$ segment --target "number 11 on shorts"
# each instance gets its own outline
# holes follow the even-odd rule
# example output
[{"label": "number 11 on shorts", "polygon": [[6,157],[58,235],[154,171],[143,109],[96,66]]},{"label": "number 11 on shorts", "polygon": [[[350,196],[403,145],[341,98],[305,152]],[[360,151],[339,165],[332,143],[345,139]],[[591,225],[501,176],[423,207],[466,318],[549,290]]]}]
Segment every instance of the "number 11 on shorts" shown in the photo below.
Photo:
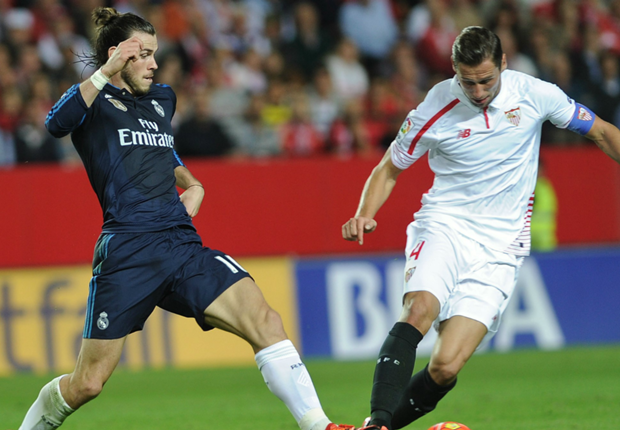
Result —
[{"label": "number 11 on shorts", "polygon": [[422,249],[425,243],[425,241],[420,241],[422,242],[417,243],[410,255],[409,258],[414,258],[412,259],[417,260]]}]

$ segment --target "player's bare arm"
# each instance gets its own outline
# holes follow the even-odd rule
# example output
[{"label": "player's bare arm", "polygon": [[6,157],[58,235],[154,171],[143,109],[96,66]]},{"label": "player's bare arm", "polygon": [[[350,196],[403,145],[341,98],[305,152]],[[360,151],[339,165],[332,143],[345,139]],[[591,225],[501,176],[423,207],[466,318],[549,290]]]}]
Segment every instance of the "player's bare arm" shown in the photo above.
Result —
[{"label": "player's bare arm", "polygon": [[620,130],[610,123],[603,120],[597,116],[591,129],[585,136],[595,142],[599,148],[615,161],[620,163]]},{"label": "player's bare arm", "polygon": [[391,193],[396,183],[396,179],[402,170],[393,165],[391,158],[391,151],[389,148],[380,162],[373,170],[366,182],[361,196],[359,205],[355,216],[346,222],[342,227],[342,235],[345,240],[354,241],[358,241],[362,246],[364,233],[371,233],[376,229],[377,223],[374,219],[374,217]]},{"label": "player's bare arm", "polygon": [[188,213],[192,218],[197,215],[204,197],[204,189],[202,185],[191,173],[185,166],[177,166],[174,171],[176,179],[176,185],[185,191],[181,194],[180,198]]},{"label": "player's bare arm", "polygon": [[[135,61],[139,58],[144,46],[142,41],[139,37],[135,36],[122,42],[118,46],[109,48],[109,59],[99,70],[108,81],[124,68],[128,61]],[[90,78],[80,84],[80,91],[85,102],[90,107],[96,98],[100,91]]]}]

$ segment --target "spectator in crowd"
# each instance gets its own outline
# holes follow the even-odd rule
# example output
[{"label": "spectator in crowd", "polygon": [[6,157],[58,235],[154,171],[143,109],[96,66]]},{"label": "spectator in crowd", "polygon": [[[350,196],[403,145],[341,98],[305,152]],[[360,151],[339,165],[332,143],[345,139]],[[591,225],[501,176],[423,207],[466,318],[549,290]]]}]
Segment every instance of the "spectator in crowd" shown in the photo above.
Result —
[{"label": "spectator in crowd", "polygon": [[[487,23],[488,27],[494,29],[494,32],[506,32],[513,35],[515,39],[515,46],[519,47],[521,52],[526,53],[522,48],[527,46],[529,30],[527,22],[532,22],[523,3],[517,0],[498,0],[500,1],[484,2],[481,6],[482,15]],[[552,20],[550,16],[546,21],[542,22],[540,26],[546,26],[545,22]]]},{"label": "spectator in crowd", "polygon": [[361,100],[353,99],[348,101],[344,108],[343,114],[333,123],[330,132],[328,143],[328,150],[336,155],[348,157],[357,153],[362,154],[368,154],[371,148],[369,133],[363,120],[363,105]]},{"label": "spectator in crowd", "polygon": [[21,113],[24,105],[23,95],[19,88],[14,86],[8,86],[3,88],[2,95],[3,96],[0,105],[0,128],[9,133],[13,133],[16,129],[21,117]]},{"label": "spectator in crowd", "polygon": [[557,227],[557,218],[558,202],[554,187],[546,174],[545,164],[542,158],[539,161],[538,174],[534,193],[535,197],[534,200],[530,226],[531,238],[531,250],[536,251],[547,252],[555,249],[557,245],[557,237],[556,233]]},{"label": "spectator in crowd", "polygon": [[[599,59],[603,50],[599,32],[596,26],[590,25],[583,28],[582,49],[571,51],[571,61],[575,79],[583,83],[584,87],[588,90],[597,83],[601,81],[602,75]],[[594,100],[586,100],[587,104],[594,106]],[[588,97],[587,92],[584,92],[584,97]]]},{"label": "spectator in crowd", "polygon": [[262,119],[264,123],[277,129],[289,121],[292,115],[292,112],[289,98],[287,94],[287,86],[284,81],[275,79],[270,82],[267,91],[264,104],[261,111]]},{"label": "spectator in crowd", "polygon": [[23,8],[11,8],[1,18],[5,33],[4,37],[12,58],[17,58],[20,50],[34,41],[33,29],[34,25],[34,15],[29,9]]},{"label": "spectator in crowd", "polygon": [[302,72],[309,82],[312,78],[316,70],[321,64],[323,58],[327,55],[331,48],[329,37],[320,27],[319,16],[316,8],[311,2],[302,2],[297,4],[295,11],[295,36],[293,40],[283,46],[283,51],[287,64],[291,67],[296,68]]},{"label": "spectator in crowd", "polygon": [[326,68],[322,67],[315,71],[313,85],[310,86],[308,100],[311,118],[313,124],[315,128],[321,135],[324,140],[327,139],[329,132],[333,123],[338,116],[340,109],[337,96],[335,96],[330,76]]},{"label": "spectator in crowd", "polygon": [[452,66],[449,59],[453,42],[458,34],[456,25],[449,11],[447,0],[426,0],[419,7],[413,8],[407,23],[407,30],[409,38],[415,44],[417,53],[421,63],[430,75],[435,75],[434,81],[443,80],[453,75]]},{"label": "spectator in crowd", "polygon": [[[158,36],[160,68],[159,73],[177,92],[180,103],[174,124],[175,130],[192,113],[193,105],[182,102],[198,84],[209,86],[211,114],[234,140],[237,155],[244,146],[237,141],[235,128],[254,100],[260,100],[262,120],[277,128],[291,118],[290,95],[306,91],[313,126],[330,142],[353,142],[343,136],[353,136],[345,107],[352,100],[368,100],[372,93],[371,78],[379,77],[386,80],[388,92],[398,96],[397,124],[406,111],[417,105],[425,93],[434,83],[454,75],[446,60],[454,36],[463,26],[480,24],[482,19],[501,36],[509,67],[556,83],[591,106],[606,104],[596,111],[617,122],[613,56],[620,56],[620,0],[599,1],[443,0],[297,0],[290,2],[279,0],[114,0],[110,3],[124,11],[131,11],[145,17],[160,29]],[[41,92],[45,78],[51,98],[56,99],[73,83],[89,76],[94,69],[80,60],[88,52],[94,31],[90,18],[93,2],[47,0],[43,1],[0,1],[0,107],[6,98],[14,105],[16,87],[21,100],[30,98],[32,91]],[[16,127],[7,128],[6,112],[2,127],[4,149],[16,142]],[[354,127],[366,130],[372,146],[377,142],[377,122]],[[543,141],[561,139],[555,128],[544,127],[552,133],[543,133]],[[562,80],[569,70],[564,60],[568,54],[572,78]],[[4,160],[15,160],[7,149],[0,156]],[[329,73],[327,80],[320,71],[315,79],[315,72],[324,68]],[[332,125],[337,111],[341,116],[337,125]],[[61,157],[72,157],[71,151],[61,151]],[[391,128],[395,127],[390,113],[386,116]],[[363,150],[364,145],[354,144],[353,151]],[[347,144],[336,145],[329,146],[347,148]]]},{"label": "spectator in crowd", "polygon": [[[263,55],[268,54],[271,47],[269,42],[264,36],[262,32],[267,14],[253,15],[254,19],[250,19],[248,11],[258,11],[247,1],[242,3],[223,0],[202,0],[200,4],[209,34],[208,39],[213,47],[228,49],[238,55],[242,54],[247,51],[252,50]],[[257,23],[256,18],[260,18],[261,22]]]},{"label": "spectator in crowd", "polygon": [[230,70],[230,74],[233,86],[241,89],[250,93],[264,93],[267,87],[267,80],[262,65],[262,59],[256,51],[252,50],[246,50],[241,56],[242,61],[233,63]]},{"label": "spectator in crowd", "polygon": [[248,96],[246,92],[239,88],[233,86],[231,82],[226,75],[224,69],[219,61],[206,62],[206,80],[209,91],[212,116],[217,119],[224,128],[228,135],[234,136],[234,131],[238,125],[245,111],[248,104]]},{"label": "spectator in crowd", "polygon": [[175,149],[181,157],[185,156],[194,157],[200,156],[209,157],[216,157],[223,156],[230,153],[233,148],[233,143],[230,137],[226,133],[223,127],[212,117],[209,105],[209,95],[206,86],[203,86],[193,89],[191,98],[192,114],[180,124],[178,130],[175,134]]},{"label": "spectator in crowd", "polygon": [[604,51],[600,57],[601,73],[601,80],[595,87],[593,91],[597,105],[598,112],[600,111],[599,116],[609,122],[620,125],[618,109],[620,105],[620,73],[619,60],[617,55],[610,51]]},{"label": "spectator in crowd", "polygon": [[[412,46],[405,40],[401,40],[396,44],[386,67],[386,74],[389,80],[390,90],[398,99],[400,116],[396,116],[401,119],[412,107],[416,107],[422,99],[423,88],[425,88],[424,79],[417,60]],[[402,121],[397,120],[399,126]]]},{"label": "spectator in crowd", "polygon": [[238,156],[248,156],[258,158],[272,156],[279,156],[282,152],[282,147],[280,137],[277,131],[272,125],[263,122],[264,96],[256,94],[250,97],[249,103],[246,111],[242,119],[235,128],[236,154]]},{"label": "spectator in crowd", "polygon": [[[8,86],[4,88],[0,85],[0,116],[0,167],[13,165],[17,161],[16,154],[14,133],[19,122],[23,104],[21,92],[15,87]],[[0,78],[4,72],[0,67]],[[0,60],[0,66],[3,64]]]},{"label": "spectator in crowd", "polygon": [[452,0],[450,11],[450,14],[453,21],[458,32],[468,26],[479,26],[484,24],[484,20],[482,15],[479,10],[475,6],[473,0]]},{"label": "spectator in crowd", "polygon": [[23,116],[15,132],[15,143],[17,163],[27,163],[56,162],[61,160],[61,152],[58,140],[50,135],[45,128],[45,119],[47,112],[46,107],[32,99],[26,101]]},{"label": "spectator in crowd", "polygon": [[73,82],[80,79],[82,73],[89,77],[95,70],[79,62],[74,61],[74,56],[77,55],[85,56],[90,50],[90,44],[86,38],[75,33],[75,27],[73,22],[63,9],[58,9],[46,30],[37,41],[37,51],[40,58],[45,67],[57,75],[63,75],[68,72],[73,76],[69,79]]},{"label": "spectator in crowd", "polygon": [[538,71],[534,62],[529,56],[518,49],[517,40],[512,31],[505,27],[502,27],[494,31],[500,38],[503,50],[506,55],[508,66],[509,69],[519,71],[538,78]]},{"label": "spectator in crowd", "polygon": [[380,61],[388,55],[397,39],[398,35],[398,28],[392,13],[390,0],[351,0],[341,5],[339,21],[341,30],[343,35],[353,41],[359,49],[362,61],[371,75],[376,75]]},{"label": "spectator in crowd", "polygon": [[267,80],[280,79],[284,79],[287,71],[286,69],[288,66],[282,54],[278,50],[273,50],[264,58],[263,63],[263,70]]},{"label": "spectator in crowd", "polygon": [[385,78],[376,77],[372,80],[368,94],[364,101],[364,122],[368,135],[369,143],[370,147],[375,148],[380,147],[380,143],[390,131],[390,118],[399,114],[399,101],[396,95],[391,92],[388,82]]},{"label": "spectator in crowd", "polygon": [[290,120],[282,126],[282,141],[284,154],[290,157],[305,157],[322,153],[324,149],[324,141],[321,135],[316,129],[312,122],[307,97],[304,93],[298,93],[293,97]]},{"label": "spectator in crowd", "polygon": [[538,73],[538,77],[544,80],[552,81],[553,71],[553,66],[552,62],[553,58],[553,49],[549,35],[553,30],[552,28],[534,27],[530,34],[530,45],[532,49],[532,59],[534,60]]},{"label": "spectator in crowd", "polygon": [[16,162],[15,146],[14,139],[12,133],[6,132],[0,126],[0,168],[14,165]]},{"label": "spectator in crowd", "polygon": [[[576,100],[584,100],[581,96],[581,88],[573,78],[572,66],[568,54],[560,50],[553,52],[551,62],[551,80],[559,87],[570,97]],[[568,130],[555,127],[548,122],[543,125],[541,137],[546,141],[564,145],[586,142],[586,138]],[[597,105],[595,105],[599,112],[604,111]]]},{"label": "spectator in crowd", "polygon": [[359,54],[357,46],[351,39],[343,38],[338,44],[335,52],[327,57],[326,64],[336,93],[343,103],[355,98],[362,97],[366,94],[369,86],[369,76],[367,71],[359,60]]}]

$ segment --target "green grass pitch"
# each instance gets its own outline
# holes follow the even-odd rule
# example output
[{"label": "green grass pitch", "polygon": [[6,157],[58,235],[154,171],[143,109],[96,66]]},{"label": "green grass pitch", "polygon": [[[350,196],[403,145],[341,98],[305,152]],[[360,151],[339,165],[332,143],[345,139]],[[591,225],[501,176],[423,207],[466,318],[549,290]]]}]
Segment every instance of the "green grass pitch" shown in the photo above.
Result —
[{"label": "green grass pitch", "polygon": [[[435,423],[449,420],[465,423],[475,430],[530,430],[547,429],[580,430],[620,428],[620,345],[572,348],[549,352],[524,350],[504,354],[487,353],[474,356],[459,376],[457,387],[442,402],[435,411],[406,428],[424,430]],[[200,370],[152,370],[133,372],[121,369],[115,373],[100,396],[69,418],[63,426],[62,430],[201,430],[213,428],[239,430],[295,430],[297,426],[285,407],[267,389],[258,370],[251,366],[240,368],[224,368]],[[367,413],[374,362],[343,362],[308,360],[306,364],[311,373],[326,413],[335,421],[359,425]],[[40,388],[53,375],[17,375],[0,379],[0,430],[17,430],[24,413],[36,396]],[[416,369],[421,369],[427,360],[422,357],[416,364]]]}]

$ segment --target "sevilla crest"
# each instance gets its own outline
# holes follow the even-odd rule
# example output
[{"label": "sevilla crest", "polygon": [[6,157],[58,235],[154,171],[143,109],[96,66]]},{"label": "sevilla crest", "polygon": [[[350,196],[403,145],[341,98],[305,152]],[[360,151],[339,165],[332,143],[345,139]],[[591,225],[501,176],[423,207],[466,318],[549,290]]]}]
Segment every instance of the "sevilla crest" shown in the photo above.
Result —
[{"label": "sevilla crest", "polygon": [[509,122],[515,126],[518,126],[520,121],[520,117],[521,113],[520,112],[520,108],[516,108],[505,112],[505,115]]}]

